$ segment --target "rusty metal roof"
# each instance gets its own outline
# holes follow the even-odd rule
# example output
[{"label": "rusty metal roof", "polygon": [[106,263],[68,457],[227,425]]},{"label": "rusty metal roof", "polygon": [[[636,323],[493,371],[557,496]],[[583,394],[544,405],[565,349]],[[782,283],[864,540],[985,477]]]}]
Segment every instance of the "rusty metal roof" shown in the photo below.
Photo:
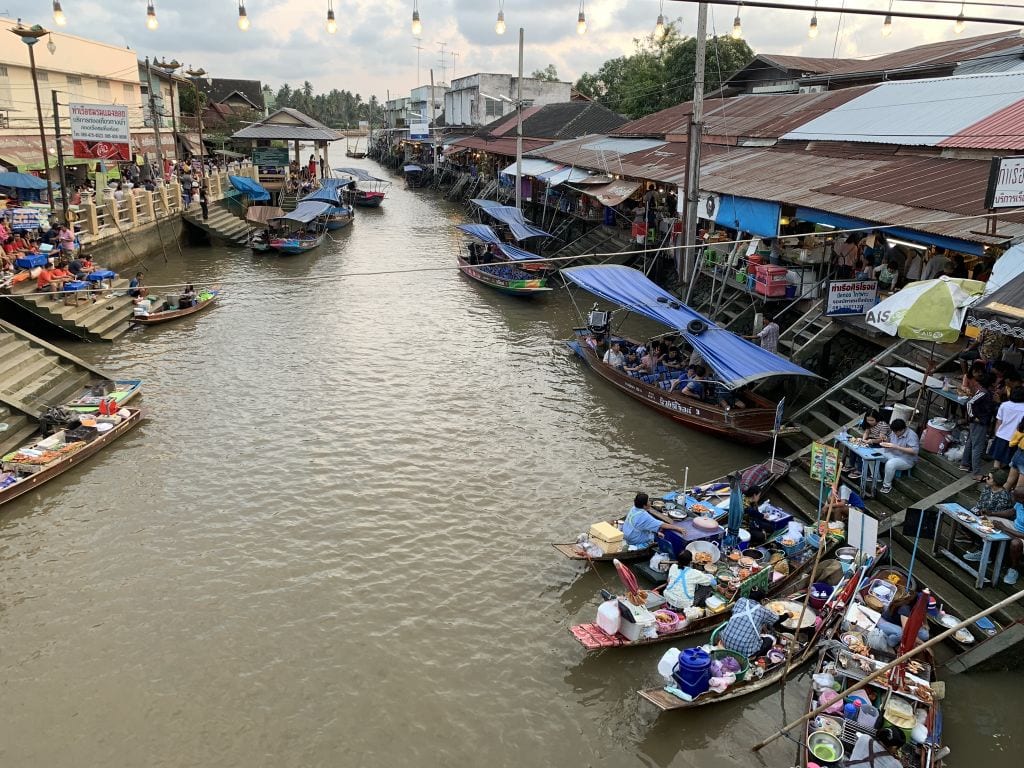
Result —
[{"label": "rusty metal roof", "polygon": [[[938,142],[938,146],[964,148],[996,148],[1012,150],[1024,149],[1024,98],[1014,104],[995,112],[968,126],[958,133],[942,141]],[[1024,75],[1024,69],[1019,73]]]},{"label": "rusty metal roof", "polygon": [[[516,137],[506,138],[489,139],[485,137],[469,136],[450,143],[454,146],[482,150],[496,154],[515,157],[517,151],[516,146]],[[545,139],[531,139],[523,138],[523,152],[534,151],[551,143]]]}]

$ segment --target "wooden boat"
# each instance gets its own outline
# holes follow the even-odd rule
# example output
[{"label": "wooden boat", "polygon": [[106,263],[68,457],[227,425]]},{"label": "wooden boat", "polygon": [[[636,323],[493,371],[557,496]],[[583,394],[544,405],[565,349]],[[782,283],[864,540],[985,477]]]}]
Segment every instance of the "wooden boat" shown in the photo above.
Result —
[{"label": "wooden boat", "polygon": [[366,151],[359,151],[359,141],[357,137],[354,148],[350,146],[346,138],[346,157],[357,159],[362,159],[366,157]]},{"label": "wooden boat", "polygon": [[425,183],[426,173],[424,168],[415,164],[408,164],[403,167],[407,188],[418,188],[424,186]]},{"label": "wooden boat", "polygon": [[354,212],[352,208],[348,206],[336,206],[326,215],[326,227],[328,231],[334,231],[339,230],[351,224],[354,219]]},{"label": "wooden boat", "polygon": [[[729,500],[729,477],[718,478],[678,492],[667,494],[673,499],[667,502],[665,498],[652,500],[652,514],[667,523],[677,522],[675,500],[681,497],[692,496],[699,502],[703,501],[715,507],[720,499]],[[558,552],[571,560],[609,562],[615,559],[626,561],[648,559],[657,550],[655,545],[643,549],[629,550],[621,550],[616,546],[606,545],[602,547],[605,551],[599,555],[588,555],[583,547],[577,542],[564,544],[552,543],[552,547]],[[789,463],[776,459],[773,464],[765,462],[769,475],[762,487],[764,492],[789,472]],[[624,520],[623,516],[604,521],[620,529]],[[726,516],[728,508],[723,508],[715,516],[717,520]],[[753,465],[737,471],[742,475],[758,466]],[[602,546],[601,542],[594,541],[598,546]]]},{"label": "wooden boat", "polygon": [[386,189],[392,185],[390,181],[373,176],[364,169],[356,167],[335,168],[334,170],[350,179],[345,190],[349,200],[356,206],[363,207],[380,207],[386,196]]},{"label": "wooden boat", "polygon": [[250,206],[246,211],[246,222],[252,226],[249,232],[247,240],[248,245],[253,252],[264,253],[270,250],[270,233],[268,227],[270,221],[286,215],[284,210],[276,206]]},{"label": "wooden boat", "polygon": [[[0,505],[37,488],[44,483],[75,467],[137,426],[143,418],[140,409],[128,408],[129,417],[106,432],[100,432],[94,428],[81,427],[73,432],[73,436],[82,438],[57,449],[54,459],[46,463],[26,463],[19,451],[12,452],[3,457],[0,483],[11,482],[0,489]],[[78,445],[72,450],[67,450],[67,445]],[[44,456],[33,458],[39,460]]]},{"label": "wooden boat", "polygon": [[[586,328],[577,328],[573,339],[566,342],[570,349],[599,376],[627,395],[678,423],[703,432],[751,445],[764,444],[775,437],[777,421],[781,421],[778,404],[746,388],[771,377],[816,375],[793,363],[713,324],[652,282],[638,270],[616,265],[591,265],[560,270],[564,278],[597,295],[673,329],[684,343],[699,353],[710,370],[703,382],[704,398],[696,398],[668,389],[670,379],[680,377],[684,372],[661,369],[649,375],[630,373],[604,363],[597,351],[599,340],[623,343],[623,353],[640,345],[634,340],[613,334],[609,326],[610,313],[592,311]],[[722,407],[718,393],[720,385],[745,406]]]},{"label": "wooden boat", "polygon": [[[833,636],[846,605],[839,602],[827,604],[820,615],[808,606],[803,622],[804,634],[798,631],[786,638],[791,655],[787,665],[785,657],[774,663],[768,662],[763,669],[763,675],[755,674],[753,663],[743,680],[738,680],[732,685],[720,692],[710,690],[688,701],[671,692],[668,687],[653,687],[639,691],[638,695],[662,711],[693,709],[738,698],[775,686],[782,678],[811,660],[821,638]],[[798,615],[805,593],[788,595],[787,601],[796,604]],[[796,630],[796,619],[791,619],[791,628]],[[710,641],[713,646],[716,639],[714,633]],[[765,603],[774,602],[769,599]]]},{"label": "wooden boat", "polygon": [[305,253],[315,249],[323,243],[325,236],[324,232],[318,233],[305,233],[289,237],[280,237],[271,239],[270,244],[270,249],[278,252],[284,255],[296,255]]},{"label": "wooden boat", "polygon": [[141,392],[142,380],[133,379],[131,380],[108,380],[95,382],[84,388],[69,400],[66,407],[79,413],[92,413],[96,411],[101,400],[114,400],[119,406],[123,406]]},{"label": "wooden boat", "polygon": [[496,233],[487,225],[474,224],[470,225],[458,225],[456,227],[473,238],[463,244],[463,251],[457,254],[457,262],[463,275],[505,294],[519,296],[530,296],[551,291],[546,277],[525,271],[517,263],[539,257],[510,244],[501,242]]},{"label": "wooden boat", "polygon": [[200,294],[196,302],[190,307],[175,309],[165,309],[151,312],[147,315],[134,316],[131,321],[139,325],[156,325],[174,320],[197,313],[213,305],[220,293],[217,289]]},{"label": "wooden boat", "polygon": [[326,217],[337,204],[326,201],[303,199],[298,202],[294,210],[284,215],[270,220],[269,224],[272,229],[276,227],[278,231],[272,232],[269,246],[274,250],[285,255],[293,255],[305,253],[319,247],[325,238],[326,228]]}]

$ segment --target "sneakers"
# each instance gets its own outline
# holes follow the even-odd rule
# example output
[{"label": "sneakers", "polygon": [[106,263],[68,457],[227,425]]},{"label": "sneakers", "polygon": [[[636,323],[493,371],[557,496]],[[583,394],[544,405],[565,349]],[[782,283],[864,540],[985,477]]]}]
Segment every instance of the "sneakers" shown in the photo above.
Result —
[{"label": "sneakers", "polygon": [[887,494],[890,493],[892,489],[892,485],[889,485],[883,484],[880,489],[881,493]]},{"label": "sneakers", "polygon": [[968,552],[963,555],[963,559],[970,562],[980,562],[982,554],[980,550]]},{"label": "sneakers", "polygon": [[1016,584],[1019,578],[1019,574],[1016,569],[1010,568],[1004,576],[1003,580],[1004,584],[1011,585]]},{"label": "sneakers", "polygon": [[848,473],[849,478],[855,480],[861,478],[862,474],[859,470],[853,470]]}]

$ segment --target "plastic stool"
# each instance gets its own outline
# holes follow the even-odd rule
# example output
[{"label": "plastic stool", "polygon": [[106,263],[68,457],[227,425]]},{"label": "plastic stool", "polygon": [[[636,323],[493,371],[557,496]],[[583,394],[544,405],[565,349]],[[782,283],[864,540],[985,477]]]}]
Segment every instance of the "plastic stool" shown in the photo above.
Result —
[{"label": "plastic stool", "polygon": [[902,469],[895,472],[894,478],[901,478],[905,477],[908,479],[912,479],[911,469]]}]

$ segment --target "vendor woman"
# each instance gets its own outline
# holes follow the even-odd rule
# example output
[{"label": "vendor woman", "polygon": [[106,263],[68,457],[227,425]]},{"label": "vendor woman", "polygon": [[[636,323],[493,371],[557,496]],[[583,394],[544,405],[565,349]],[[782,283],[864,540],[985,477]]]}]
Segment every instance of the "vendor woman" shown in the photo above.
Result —
[{"label": "vendor woman", "polygon": [[715,579],[708,574],[692,567],[692,553],[684,548],[679,554],[676,564],[672,565],[669,571],[667,585],[664,591],[664,596],[673,609],[684,610],[692,607],[696,600],[699,587],[712,587],[715,583]]},{"label": "vendor woman", "polygon": [[683,528],[660,521],[651,514],[649,504],[649,498],[647,493],[641,492],[635,496],[633,507],[627,512],[622,528],[625,542],[634,549],[641,549],[651,546],[654,542],[657,535],[666,530],[673,530],[681,534],[685,533]]},{"label": "vendor woman", "polygon": [[741,597],[736,601],[731,616],[721,633],[719,644],[724,648],[740,653],[749,658],[754,658],[765,655],[774,644],[774,638],[767,636],[762,637],[762,632],[783,630],[786,621],[793,617],[788,614],[778,615],[760,603],[766,596],[764,590],[752,589],[748,597]]}]

